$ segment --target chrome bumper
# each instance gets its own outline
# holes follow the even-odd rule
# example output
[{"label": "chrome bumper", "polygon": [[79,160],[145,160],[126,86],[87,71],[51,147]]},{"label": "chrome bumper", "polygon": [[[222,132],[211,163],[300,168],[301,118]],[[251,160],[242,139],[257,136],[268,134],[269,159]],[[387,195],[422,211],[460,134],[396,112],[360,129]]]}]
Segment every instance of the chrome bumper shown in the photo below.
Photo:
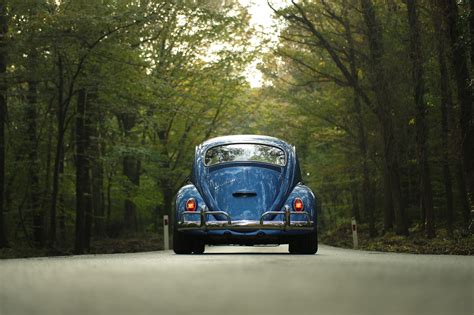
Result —
[{"label": "chrome bumper", "polygon": [[[309,213],[304,211],[300,212],[290,211],[289,207],[285,207],[285,211],[268,211],[262,214],[259,221],[255,220],[246,220],[232,221],[231,216],[227,213],[223,211],[207,211],[204,209],[198,212],[192,211],[185,211],[181,213],[179,221],[177,223],[177,229],[180,231],[199,230],[203,231],[228,229],[237,231],[260,230],[278,230],[289,231],[296,230],[311,231],[314,227],[314,221],[312,221]],[[207,221],[207,215],[221,215],[226,217],[227,221]],[[284,221],[265,221],[264,219],[270,215],[284,215]],[[303,215],[306,217],[306,221],[291,221],[291,215]],[[187,215],[200,215],[200,221],[186,221],[185,219]]]}]

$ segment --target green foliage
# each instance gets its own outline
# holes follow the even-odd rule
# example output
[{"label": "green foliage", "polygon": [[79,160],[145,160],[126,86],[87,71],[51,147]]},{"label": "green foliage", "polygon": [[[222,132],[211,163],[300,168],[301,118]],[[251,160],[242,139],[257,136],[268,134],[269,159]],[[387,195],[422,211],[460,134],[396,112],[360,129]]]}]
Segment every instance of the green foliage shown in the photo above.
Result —
[{"label": "green foliage", "polygon": [[[376,73],[365,20],[359,1],[298,1],[274,12],[281,29],[279,42],[264,53],[250,44],[257,33],[249,24],[250,14],[235,1],[204,0],[200,1],[152,0],[10,0],[6,2],[9,28],[7,39],[8,67],[7,71],[8,97],[6,193],[8,233],[14,244],[44,246],[44,242],[33,242],[35,230],[45,235],[51,231],[50,214],[59,226],[58,243],[68,251],[74,234],[78,200],[92,198],[93,239],[159,230],[161,216],[170,213],[175,193],[189,175],[196,145],[210,137],[228,134],[264,134],[282,138],[295,145],[302,165],[304,182],[313,188],[322,206],[320,225],[327,231],[334,230],[359,211],[361,223],[368,224],[370,217],[367,201],[373,201],[376,231],[383,232],[384,200],[384,137],[374,80]],[[411,226],[422,226],[420,199],[419,157],[417,153],[417,113],[413,102],[414,88],[406,4],[402,1],[371,1],[381,31],[380,46],[384,49],[379,61],[388,79],[387,114],[393,122],[394,140],[397,144],[401,187]],[[443,153],[448,149],[453,183],[455,214],[454,234],[465,222],[461,219],[462,187],[457,187],[460,138],[459,108],[450,53],[446,39],[447,82],[454,100],[449,113],[448,146],[442,140],[442,118],[437,33],[433,23],[434,9],[430,1],[417,2],[422,46],[427,127],[427,145],[437,222],[442,226],[446,220],[446,198]],[[263,60],[260,68],[268,85],[252,90],[243,74],[254,59]],[[460,44],[468,45],[467,7],[459,3],[461,35]],[[86,173],[79,175],[77,145],[87,141]],[[76,192],[83,178],[90,178],[89,191],[78,197]],[[86,92],[85,113],[78,115],[78,94]],[[80,139],[77,121],[84,121],[85,139]],[[56,172],[59,187],[56,197],[53,190]],[[367,177],[371,196],[363,191]],[[57,215],[52,215],[53,200],[57,201]],[[37,192],[31,185],[36,176],[38,180]]]},{"label": "green foliage", "polygon": [[[227,133],[232,114],[240,111],[243,105],[239,99],[249,89],[242,73],[257,53],[246,44],[253,33],[246,10],[236,4],[222,6],[214,1],[137,1],[133,0],[83,1],[8,1],[9,44],[9,104],[7,174],[7,217],[10,236],[19,242],[31,243],[34,228],[32,220],[37,212],[44,217],[43,235],[50,233],[46,218],[50,213],[51,197],[58,202],[56,219],[59,225],[59,245],[68,246],[67,241],[75,228],[74,223],[77,198],[93,198],[94,226],[105,221],[108,236],[118,236],[132,222],[124,222],[124,203],[131,202],[134,208],[135,230],[157,231],[159,217],[171,210],[173,195],[189,174],[195,145],[217,133]],[[82,89],[86,91],[85,129],[88,134],[87,166],[93,189],[82,197],[75,195],[80,179],[77,174],[77,117],[76,108],[77,96]],[[30,150],[36,150],[39,164],[40,205],[31,205],[28,201],[33,192],[29,190]],[[55,161],[59,166],[59,195],[52,197],[53,177]],[[36,143],[29,143],[27,135],[33,129],[37,135]],[[125,169],[125,160],[134,165],[133,172]],[[33,120],[25,120],[32,107],[34,109]],[[63,149],[63,157],[54,155],[58,147]],[[57,143],[60,136],[64,137],[63,143]],[[30,97],[31,93],[37,97],[33,102]],[[36,89],[31,92],[32,83]]]},{"label": "green foliage", "polygon": [[[271,85],[266,88],[272,100],[268,108],[268,124],[264,122],[260,130],[280,136],[295,144],[302,160],[303,172],[309,174],[304,179],[315,191],[322,201],[321,223],[328,231],[356,214],[354,209],[360,209],[360,222],[369,222],[369,217],[363,191],[363,162],[368,164],[368,174],[373,193],[369,197],[375,204],[375,219],[379,232],[386,232],[382,226],[384,209],[384,152],[382,132],[383,126],[379,119],[374,81],[375,70],[362,8],[359,2],[339,1],[299,1],[275,12],[275,18],[286,24],[282,30],[278,47],[264,58],[265,64],[262,69]],[[409,223],[419,224],[421,215],[420,195],[419,158],[417,154],[416,113],[413,101],[414,90],[406,3],[398,1],[368,1],[374,5],[376,21],[381,30],[381,42],[377,43],[383,52],[380,61],[385,73],[389,76],[387,102],[392,105],[389,110],[394,126],[394,141],[400,146],[396,154],[400,164],[402,195],[406,206]],[[440,226],[446,222],[446,178],[442,170],[443,150],[460,152],[455,135],[459,132],[459,111],[457,105],[449,110],[450,148],[442,147],[441,99],[440,80],[449,80],[453,85],[453,78],[440,78],[437,39],[433,23],[444,23],[433,17],[435,5],[425,1],[416,1],[421,34],[422,53],[425,59],[420,61],[424,70],[426,108],[428,137],[427,137],[429,164],[431,168],[435,216]],[[462,197],[454,181],[454,174],[452,186],[455,191],[455,216],[458,228],[462,229],[460,201]],[[361,138],[365,138],[367,157],[361,151]],[[456,158],[450,153],[450,167],[453,172]],[[460,5],[461,17],[466,8]],[[365,136],[359,132],[362,127],[365,131]]]}]

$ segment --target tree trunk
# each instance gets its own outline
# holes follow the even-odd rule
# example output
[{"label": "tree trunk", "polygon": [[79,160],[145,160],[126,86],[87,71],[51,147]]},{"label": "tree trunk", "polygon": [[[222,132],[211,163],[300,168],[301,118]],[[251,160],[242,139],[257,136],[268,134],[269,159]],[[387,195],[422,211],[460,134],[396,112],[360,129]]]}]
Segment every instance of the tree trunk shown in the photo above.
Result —
[{"label": "tree trunk", "polygon": [[410,44],[410,55],[412,62],[412,72],[414,84],[415,117],[416,127],[416,141],[418,157],[418,162],[420,177],[421,206],[426,217],[426,222],[421,223],[426,226],[425,232],[428,238],[435,238],[434,214],[431,180],[431,174],[428,160],[427,137],[427,132],[426,113],[427,109],[424,97],[425,92],[424,71],[423,67],[424,61],[421,45],[420,36],[420,31],[416,4],[416,0],[406,0],[408,17]]},{"label": "tree trunk", "polygon": [[109,229],[111,216],[112,208],[112,200],[111,196],[112,184],[112,179],[113,177],[112,172],[108,172],[107,177],[107,188],[106,192],[107,202],[107,214],[106,216],[107,226]]},{"label": "tree trunk", "polygon": [[441,133],[442,157],[443,179],[446,197],[446,217],[447,227],[449,235],[453,234],[454,212],[452,182],[452,177],[450,167],[450,152],[454,146],[450,141],[450,134],[452,114],[452,110],[453,106],[451,89],[449,85],[450,77],[449,79],[448,68],[446,62],[445,33],[441,27],[442,23],[439,22],[443,20],[437,7],[435,5],[433,16],[433,24],[435,31],[435,35],[437,39],[436,44],[437,55],[439,67],[439,80],[441,96]]},{"label": "tree trunk", "polygon": [[388,174],[384,174],[386,185],[389,191],[385,194],[388,199],[390,191],[395,216],[396,228],[396,233],[400,235],[408,235],[408,230],[406,220],[405,206],[401,190],[399,166],[398,156],[399,152],[397,139],[395,138],[392,117],[393,104],[391,104],[392,100],[385,69],[383,63],[383,57],[384,53],[381,30],[376,19],[374,7],[371,0],[360,0],[362,8],[364,20],[367,27],[367,34],[370,53],[370,58],[373,72],[372,79],[372,86],[376,99],[377,106],[376,110],[378,119],[381,127],[384,150],[384,172],[388,172]]},{"label": "tree trunk", "polygon": [[360,218],[359,199],[359,192],[357,188],[358,186],[356,182],[355,176],[352,170],[351,171],[350,179],[351,185],[351,190],[350,188],[351,194],[351,201],[352,205],[351,212],[351,216],[357,220],[357,222],[360,222]]},{"label": "tree trunk", "polygon": [[[471,81],[467,61],[468,54],[462,38],[463,33],[459,28],[461,25],[456,0],[441,0],[441,8],[443,15],[446,19],[448,32],[450,39],[452,54],[452,59],[455,76],[455,80],[457,88],[458,99],[460,103],[460,118],[461,140],[461,147],[463,166],[468,190],[472,198],[474,198],[474,130],[472,118],[472,92]],[[464,224],[466,228],[471,221],[469,207],[463,211]]]},{"label": "tree trunk", "polygon": [[7,81],[5,77],[6,76],[7,62],[6,58],[7,56],[6,37],[8,32],[8,28],[5,2],[0,5],[0,81],[0,248],[8,247],[8,243],[6,233],[6,226],[4,217],[5,207],[4,209],[5,201],[4,199],[5,195],[5,146],[6,141],[5,136],[5,129],[7,109]]},{"label": "tree trunk", "polygon": [[[65,243],[66,245],[66,216],[65,201],[64,192],[60,189],[59,188],[58,195],[58,200],[57,207],[59,214],[58,219],[58,223],[60,240],[64,246]],[[61,150],[61,155],[59,159],[59,179],[62,179],[61,178],[64,173],[64,166],[65,162],[64,149]],[[72,134],[72,140],[73,138],[74,134],[73,136]]]},{"label": "tree trunk", "polygon": [[76,132],[75,136],[76,140],[76,215],[75,250],[75,254],[82,254],[85,250],[89,248],[90,230],[88,232],[88,224],[90,224],[91,210],[91,191],[90,168],[90,163],[88,155],[89,144],[89,140],[87,112],[87,97],[85,89],[81,89],[79,92],[77,102],[76,125]]},{"label": "tree trunk", "polygon": [[[67,243],[66,234],[67,236],[66,229],[66,218],[67,220],[65,206],[64,193],[60,192],[58,198],[58,205],[59,215],[58,219],[59,227],[59,234],[60,240],[63,245]],[[64,173],[63,170],[63,162],[61,168],[60,176]]]},{"label": "tree trunk", "polygon": [[[80,149],[82,156],[80,169],[82,174],[81,178],[82,182],[84,213],[84,249],[88,251],[90,248],[90,244],[92,232],[93,216],[93,211],[92,174],[91,152],[92,124],[92,100],[89,95],[85,90],[80,90],[79,96],[84,93],[85,103],[85,109],[78,111],[78,115],[83,117],[79,125],[76,125],[76,136],[82,147]],[[80,117],[76,117],[76,121],[80,120]],[[77,104],[82,106],[82,101]]]},{"label": "tree trunk", "polygon": [[[105,235],[104,223],[105,219],[105,214],[104,195],[103,191],[104,179],[104,173],[101,154],[102,154],[100,144],[100,136],[94,138],[93,147],[93,151],[92,180],[92,199],[94,215],[94,231],[96,236],[101,237]],[[100,131],[96,128],[96,137]]]},{"label": "tree trunk", "polygon": [[[123,173],[128,179],[133,186],[139,186],[140,174],[141,165],[139,160],[135,157],[131,155],[128,155],[123,158]],[[124,229],[127,231],[137,231],[136,218],[136,206],[131,198],[131,186],[127,191],[127,197],[124,203]],[[136,121],[134,116],[130,114],[125,114],[121,116],[122,126],[126,137],[130,138],[132,135],[131,133]]]},{"label": "tree trunk", "polygon": [[[364,211],[367,215],[369,224],[369,235],[374,238],[377,234],[375,226],[375,217],[374,213],[375,209],[374,200],[374,195],[372,189],[372,185],[370,177],[370,172],[368,163],[369,155],[368,157],[367,139],[367,135],[361,121],[359,128],[359,149],[362,156],[362,187],[363,201]],[[362,115],[359,117],[362,118]]]},{"label": "tree trunk", "polygon": [[[443,168],[443,176],[444,188],[446,195],[446,222],[450,236],[453,232],[454,215],[453,194],[451,170],[449,166],[451,158],[450,150],[453,146],[449,140],[450,129],[449,118],[447,117],[451,116],[453,107],[451,93],[449,85],[449,78],[447,74],[447,70],[444,52],[438,48],[438,60],[440,68],[441,101],[441,143],[443,150],[442,162]],[[441,39],[437,40],[441,42]]]},{"label": "tree trunk", "polygon": [[87,176],[83,170],[87,171],[85,151],[83,140],[84,128],[84,118],[86,97],[84,89],[79,92],[77,103],[76,124],[76,136],[75,134],[76,142],[76,209],[75,232],[75,253],[80,254],[84,253],[85,213],[85,186],[84,184]]},{"label": "tree trunk", "polygon": [[57,136],[55,154],[54,162],[53,179],[51,197],[50,219],[49,236],[49,246],[54,248],[56,241],[56,217],[57,199],[59,191],[59,185],[62,161],[64,160],[63,151],[65,117],[63,95],[64,97],[64,91],[63,64],[62,57],[58,56],[57,64],[58,70],[58,99],[57,103],[58,105],[56,113],[57,117]]},{"label": "tree trunk", "polygon": [[[47,211],[51,194],[51,174],[52,162],[53,141],[54,129],[54,120],[50,114],[52,112],[53,104],[54,100],[53,99],[48,103],[47,115],[48,125],[47,130],[46,153],[46,157],[44,165],[44,179],[41,191],[42,191],[41,202],[41,207],[45,217],[45,229],[47,228],[46,224],[47,218]],[[45,235],[45,240],[46,242],[47,235]]]},{"label": "tree trunk", "polygon": [[386,163],[384,163],[384,170],[382,175],[383,179],[383,187],[384,197],[383,201],[384,207],[384,233],[386,233],[393,230],[394,218],[394,211],[392,198],[390,172],[387,167]]},{"label": "tree trunk", "polygon": [[469,219],[470,215],[470,207],[468,194],[466,184],[465,173],[462,164],[460,160],[458,160],[455,165],[456,179],[459,192],[460,206],[464,224],[464,228],[467,229],[468,225],[466,225],[466,220]]},{"label": "tree trunk", "polygon": [[[350,71],[354,81],[353,87],[354,111],[357,130],[358,145],[361,158],[362,188],[362,193],[364,212],[368,218],[369,224],[369,235],[372,237],[376,236],[374,209],[373,194],[371,194],[371,187],[370,172],[368,164],[369,157],[367,139],[367,133],[364,124],[360,95],[356,87],[359,86],[359,80],[357,70],[357,63],[355,53],[354,41],[352,35],[351,26],[345,13],[344,18],[345,35],[349,46],[349,55]],[[356,219],[360,222],[360,217]]]},{"label": "tree trunk", "polygon": [[90,97],[89,99],[88,94],[85,90],[85,108],[83,114],[83,132],[80,136],[84,147],[84,159],[85,163],[82,170],[84,177],[83,187],[84,189],[84,210],[85,214],[84,233],[84,249],[89,252],[92,233],[93,215],[92,184],[92,165],[90,156],[91,152],[91,125],[92,123]]},{"label": "tree trunk", "polygon": [[33,49],[30,53],[28,62],[29,74],[28,86],[27,103],[25,118],[27,125],[28,160],[29,168],[28,167],[29,179],[28,207],[33,214],[33,240],[36,246],[44,246],[44,215],[40,199],[41,198],[39,180],[38,150],[37,127],[36,121],[37,117],[37,84],[35,79],[36,73],[36,53]]},{"label": "tree trunk", "polygon": [[470,44],[471,42],[470,48],[471,52],[470,56],[471,60],[471,68],[473,68],[474,66],[474,1],[472,0],[470,0],[470,12],[469,16],[470,34]]}]

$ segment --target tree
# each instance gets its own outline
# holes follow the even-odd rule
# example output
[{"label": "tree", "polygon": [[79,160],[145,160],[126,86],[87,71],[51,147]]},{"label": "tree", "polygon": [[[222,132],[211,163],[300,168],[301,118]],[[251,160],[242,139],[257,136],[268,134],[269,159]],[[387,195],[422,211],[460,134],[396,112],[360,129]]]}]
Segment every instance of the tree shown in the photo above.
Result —
[{"label": "tree", "polygon": [[410,56],[412,60],[412,68],[414,87],[414,98],[416,114],[415,122],[416,126],[416,138],[418,154],[419,172],[420,172],[421,198],[422,218],[426,223],[426,232],[428,237],[432,239],[435,235],[434,218],[433,202],[430,167],[428,161],[427,136],[427,131],[425,94],[424,59],[421,46],[420,33],[417,9],[417,2],[414,0],[406,0],[407,8],[410,39]]},{"label": "tree", "polygon": [[[332,6],[323,0],[321,14],[332,20],[333,25],[337,25],[332,34],[338,31],[345,41],[340,43],[338,38],[330,37],[330,31],[326,35],[319,31],[314,23],[307,16],[311,12],[309,7],[304,11],[302,7],[293,2],[293,5],[301,15],[300,17],[292,13],[279,13],[299,27],[313,35],[314,39],[300,39],[292,28],[287,35],[283,35],[282,39],[292,45],[304,47],[318,56],[318,50],[325,50],[340,72],[342,77],[335,76],[319,69],[312,65],[315,62],[302,56],[300,52],[288,49],[276,51],[280,56],[290,59],[308,72],[312,72],[314,82],[320,82],[331,81],[343,87],[351,87],[353,91],[353,97],[351,114],[355,123],[355,131],[350,133],[356,140],[359,151],[361,163],[363,205],[369,219],[370,233],[373,237],[376,233],[373,214],[374,208],[371,198],[371,184],[368,160],[368,151],[366,127],[362,118],[362,101],[371,111],[372,103],[363,89],[359,80],[357,55],[359,54],[355,46],[350,22],[348,18],[348,7],[346,1]],[[336,7],[342,12],[336,12]],[[326,26],[320,26],[322,30]]]},{"label": "tree", "polygon": [[[460,115],[459,122],[461,134],[461,150],[463,170],[463,175],[466,176],[465,182],[472,198],[474,195],[474,130],[472,116],[472,106],[473,108],[471,80],[467,63],[468,54],[464,43],[462,43],[462,32],[460,29],[460,22],[457,3],[453,0],[440,0],[438,3],[446,20],[447,30],[450,38],[451,54],[458,99],[460,106]],[[465,227],[467,227],[470,221],[470,216],[469,207],[464,207],[463,212],[463,216]],[[461,186],[465,185],[461,182]]]},{"label": "tree", "polygon": [[88,115],[87,103],[88,104],[86,89],[83,89],[78,92],[76,116],[76,131],[75,135],[76,141],[76,212],[75,254],[82,254],[84,250],[89,248],[90,236],[90,231],[92,204],[92,200],[90,162],[88,156],[90,144],[90,139]]},{"label": "tree", "polygon": [[[436,38],[436,46],[439,69],[439,87],[441,95],[440,99],[441,119],[441,129],[442,147],[444,148],[442,161],[443,165],[443,171],[444,185],[446,197],[446,216],[448,232],[451,236],[453,232],[454,212],[452,181],[450,165],[451,156],[454,142],[452,138],[454,124],[453,121],[453,104],[452,93],[450,85],[450,77],[448,71],[448,67],[446,59],[446,37],[445,24],[438,21],[443,21],[439,7],[435,4],[432,9],[433,13],[432,20]],[[458,157],[454,156],[456,163],[456,169],[461,171],[458,175],[462,174],[462,167]],[[466,193],[464,192],[462,199],[466,200]],[[461,178],[462,184],[464,183],[463,178]],[[463,204],[467,204],[465,200]]]},{"label": "tree", "polygon": [[[450,179],[441,176],[436,164],[428,164],[444,154],[440,148],[447,148],[439,140],[428,138],[428,134],[438,131],[451,146],[455,146],[456,126],[451,122],[451,132],[436,124],[437,118],[431,109],[434,100],[440,100],[449,107],[448,95],[451,82],[447,68],[440,82],[433,74],[436,68],[428,52],[438,49],[434,45],[439,38],[434,29],[426,26],[426,19],[431,17],[422,10],[420,15],[418,4],[412,1],[406,3],[406,10],[400,10],[403,4],[391,1],[384,3],[362,0],[357,3],[338,1],[294,1],[285,8],[274,10],[277,16],[284,18],[287,23],[280,36],[280,44],[274,52],[274,65],[268,66],[266,73],[279,92],[275,94],[282,104],[302,107],[300,112],[310,116],[314,125],[309,134],[315,138],[314,146],[328,145],[333,155],[332,173],[316,180],[317,190],[323,191],[323,197],[333,201],[325,204],[332,208],[332,216],[339,216],[343,207],[347,214],[356,214],[359,200],[363,200],[362,212],[368,214],[369,225],[380,223],[378,208],[382,208],[384,232],[391,231],[394,222],[396,234],[407,235],[409,225],[418,233],[418,227],[426,227],[428,237],[434,237],[434,217],[440,213],[433,205],[433,198],[446,199],[446,205],[453,205],[446,212],[451,213],[455,204],[464,200],[461,185],[458,192],[461,197],[458,201],[448,193]],[[329,125],[342,134],[338,140],[345,144],[337,146],[332,144],[335,138],[321,138],[323,127]],[[424,196],[421,207],[425,213],[418,224],[413,222],[413,209],[420,209],[420,196]],[[456,169],[455,160],[450,156],[445,154],[445,170]],[[439,186],[442,177],[447,194],[440,195]],[[359,162],[360,171],[356,175],[353,171],[355,161]],[[329,164],[317,164],[316,169],[320,172]],[[370,219],[370,205],[373,200],[374,218]],[[433,45],[421,39],[434,37]],[[347,109],[341,110],[340,104],[346,104]],[[316,156],[310,153],[309,158],[315,160]],[[382,190],[384,199],[378,198]],[[352,185],[362,185],[360,190]],[[356,152],[360,160],[354,160]],[[338,157],[343,151],[345,158]],[[336,189],[339,195],[332,196]],[[438,84],[444,84],[443,91]]]},{"label": "tree", "polygon": [[0,6],[0,85],[0,248],[8,246],[8,243],[6,235],[6,229],[4,213],[5,211],[4,204],[5,206],[5,149],[6,139],[5,130],[7,110],[7,82],[6,78],[7,62],[7,50],[6,39],[8,32],[7,9],[6,4],[3,2]]},{"label": "tree", "polygon": [[[394,207],[395,213],[396,230],[397,234],[408,235],[408,229],[406,219],[405,206],[401,190],[400,178],[398,141],[395,137],[392,117],[393,104],[391,104],[393,98],[390,91],[383,62],[384,53],[384,49],[381,36],[382,36],[380,27],[376,17],[374,6],[371,0],[360,0],[364,19],[367,29],[366,35],[370,52],[371,67],[372,73],[372,86],[376,99],[377,106],[376,111],[382,131],[384,150],[384,176],[386,176],[387,188],[390,191],[385,191],[385,194],[391,194],[391,199]],[[391,217],[388,212],[385,217]],[[386,208],[386,212],[391,210]]]},{"label": "tree", "polygon": [[[125,227],[131,227],[130,234],[147,231],[152,216],[156,227],[157,209],[170,211],[174,192],[187,176],[194,145],[217,132],[219,121],[226,125],[226,113],[235,112],[238,105],[234,98],[249,88],[241,74],[254,55],[246,46],[251,30],[248,26],[249,16],[237,2],[195,1],[107,1],[45,1],[39,2],[10,0],[5,11],[11,23],[13,40],[1,52],[3,57],[9,52],[9,81],[2,80],[2,96],[8,93],[13,104],[8,126],[2,115],[3,127],[7,126],[10,138],[1,138],[7,149],[2,178],[5,192],[2,204],[9,210],[17,208],[19,212],[11,215],[11,220],[23,233],[22,238],[13,230],[15,240],[43,248],[43,235],[47,235],[49,248],[59,252],[73,245],[75,253],[88,252],[90,241],[108,234],[118,237]],[[103,191],[105,174],[107,189]],[[50,220],[44,220],[47,212]]]}]

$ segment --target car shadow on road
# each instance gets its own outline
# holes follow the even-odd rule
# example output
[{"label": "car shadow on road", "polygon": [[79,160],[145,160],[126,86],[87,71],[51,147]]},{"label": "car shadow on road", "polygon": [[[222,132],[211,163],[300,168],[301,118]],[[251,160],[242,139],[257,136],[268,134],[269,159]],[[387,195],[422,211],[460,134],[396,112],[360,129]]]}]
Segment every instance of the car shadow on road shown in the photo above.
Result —
[{"label": "car shadow on road", "polygon": [[275,252],[277,253],[265,252],[227,252],[223,253],[223,252],[214,253],[210,252],[212,253],[194,254],[189,254],[184,256],[248,256],[252,255],[265,256],[314,256],[325,256],[321,254],[308,255],[310,254],[299,254],[281,253]]},{"label": "car shadow on road", "polygon": [[289,253],[277,253],[259,252],[228,252],[224,253],[206,253],[200,254],[204,256],[219,255],[225,255],[223,256],[232,255],[276,255],[280,256],[282,255],[286,256],[291,254]]}]

